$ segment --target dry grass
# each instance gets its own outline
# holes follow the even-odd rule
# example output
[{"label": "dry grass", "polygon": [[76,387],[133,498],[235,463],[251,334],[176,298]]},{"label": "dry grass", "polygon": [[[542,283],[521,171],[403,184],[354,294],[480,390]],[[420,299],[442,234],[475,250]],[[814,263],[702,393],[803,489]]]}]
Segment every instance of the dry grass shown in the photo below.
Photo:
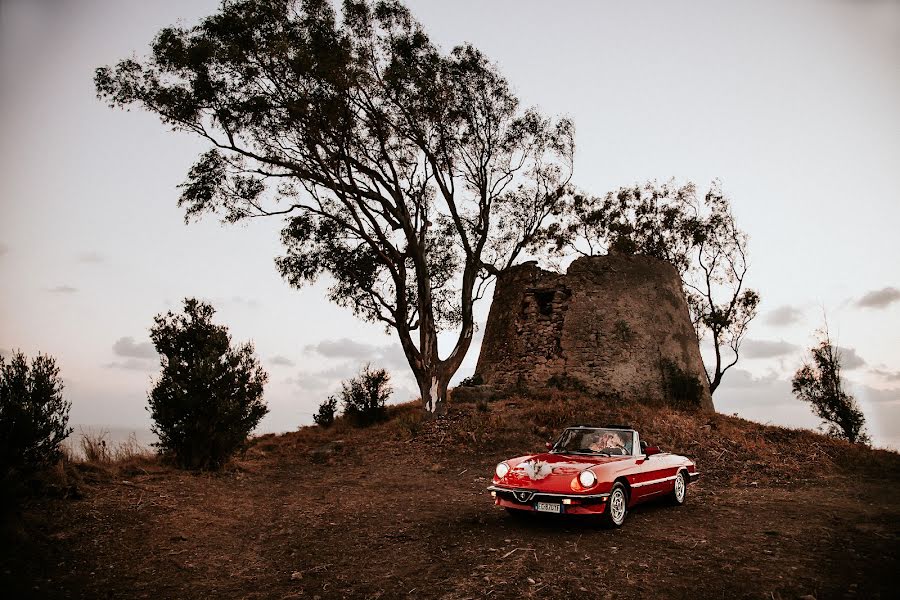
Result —
[{"label": "dry grass", "polygon": [[296,432],[280,436],[270,435],[259,438],[247,453],[277,454],[281,452],[308,453],[314,462],[328,462],[333,454],[354,451],[378,444],[398,444],[411,445],[435,456],[449,452],[463,452],[496,457],[539,452],[545,442],[555,438],[565,426],[580,424],[629,424],[640,432],[643,439],[664,449],[694,458],[706,481],[719,485],[783,485],[821,478],[836,470],[852,469],[861,465],[883,468],[898,477],[896,453],[857,446],[807,430],[764,425],[736,417],[716,413],[694,412],[593,397],[576,391],[549,390],[536,394],[514,395],[488,403],[452,403],[447,417],[435,420],[425,419],[416,402],[391,407],[387,421],[359,430],[339,418],[331,428],[303,427]]}]

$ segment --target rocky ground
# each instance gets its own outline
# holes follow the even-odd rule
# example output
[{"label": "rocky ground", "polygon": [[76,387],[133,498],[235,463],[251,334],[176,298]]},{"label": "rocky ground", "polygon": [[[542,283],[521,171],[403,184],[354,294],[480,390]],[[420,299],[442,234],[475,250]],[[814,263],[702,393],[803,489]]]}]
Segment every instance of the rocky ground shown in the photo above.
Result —
[{"label": "rocky ground", "polygon": [[[689,488],[689,502],[680,508],[656,503],[634,508],[621,530],[602,530],[591,522],[559,518],[513,519],[493,505],[485,490],[496,460],[536,449],[548,426],[571,415],[541,415],[512,402],[487,408],[460,407],[444,422],[417,423],[412,412],[398,413],[392,422],[367,430],[304,431],[260,438],[244,457],[219,474],[189,474],[148,461],[127,466],[79,466],[79,499],[31,500],[21,507],[3,552],[0,585],[15,597],[104,598],[560,598],[895,598],[900,567],[900,458],[895,453],[859,451],[815,435],[759,426],[719,415],[700,418],[641,410],[627,416],[658,432],[682,425],[670,448],[696,457],[705,477]],[[755,466],[745,455],[777,456],[799,446],[804,450],[773,470]],[[769,441],[760,448],[738,449],[739,434]],[[487,431],[475,424],[515,423]]]}]

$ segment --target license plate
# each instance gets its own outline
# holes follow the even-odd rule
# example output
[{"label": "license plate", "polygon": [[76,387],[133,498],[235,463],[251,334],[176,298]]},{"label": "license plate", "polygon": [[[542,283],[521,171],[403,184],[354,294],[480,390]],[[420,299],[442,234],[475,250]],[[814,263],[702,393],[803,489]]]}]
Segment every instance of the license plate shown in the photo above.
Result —
[{"label": "license plate", "polygon": [[538,502],[535,505],[535,510],[540,512],[561,513],[562,511],[562,505],[558,503]]}]

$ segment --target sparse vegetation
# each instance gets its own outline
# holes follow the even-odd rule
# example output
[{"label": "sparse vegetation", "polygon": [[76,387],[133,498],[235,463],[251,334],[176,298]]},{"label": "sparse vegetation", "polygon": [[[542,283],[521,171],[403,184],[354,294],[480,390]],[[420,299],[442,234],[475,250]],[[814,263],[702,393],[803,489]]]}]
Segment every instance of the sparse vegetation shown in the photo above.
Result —
[{"label": "sparse vegetation", "polygon": [[382,420],[386,417],[385,404],[393,391],[389,383],[391,378],[385,369],[373,369],[368,363],[357,376],[343,382],[340,397],[343,407],[343,415],[357,426],[367,426]]},{"label": "sparse vegetation", "polygon": [[154,430],[160,441],[156,445],[161,453],[186,469],[216,469],[245,445],[248,437],[267,411],[262,396],[267,377],[256,357],[251,342],[233,348],[227,328],[211,322],[215,311],[210,304],[194,299],[185,299],[183,314],[159,314],[151,331],[151,338],[160,356],[163,371],[149,394],[149,406]]},{"label": "sparse vegetation", "polygon": [[630,342],[634,336],[634,332],[628,322],[622,319],[615,322],[613,333],[621,342],[626,343]]},{"label": "sparse vegetation", "polygon": [[798,399],[810,403],[815,414],[822,419],[828,435],[846,440],[852,443],[868,444],[870,440],[865,430],[865,418],[852,395],[846,392],[843,385],[841,352],[832,342],[826,325],[818,334],[819,338],[818,344],[810,350],[812,361],[806,362],[795,374],[792,380],[792,391]]},{"label": "sparse vegetation", "polygon": [[331,396],[321,403],[316,414],[312,416],[314,421],[319,427],[327,428],[334,424],[338,401],[335,396]]},{"label": "sparse vegetation", "polygon": [[547,387],[558,390],[564,391],[587,392],[587,386],[579,378],[566,374],[553,374],[547,382]]},{"label": "sparse vegetation", "polygon": [[468,377],[464,378],[459,382],[458,387],[474,387],[479,386],[484,384],[482,375],[478,373],[474,373],[474,374]]},{"label": "sparse vegetation", "polygon": [[63,398],[63,384],[54,357],[40,354],[29,362],[23,352],[15,352],[8,361],[0,355],[0,481],[9,478],[34,472],[55,462],[62,456],[61,443],[73,431],[68,426],[70,403]]},{"label": "sparse vegetation", "polygon": [[[738,597],[758,588],[775,598],[842,596],[849,582],[859,582],[860,597],[888,597],[895,586],[892,531],[896,522],[900,459],[896,453],[874,450],[808,431],[763,425],[726,415],[679,410],[555,390],[542,390],[539,395],[511,396],[491,402],[491,413],[481,414],[473,403],[453,404],[444,419],[427,419],[417,402],[386,407],[386,419],[365,429],[350,427],[342,415],[331,428],[305,427],[291,433],[255,437],[236,470],[222,476],[195,478],[158,464],[126,476],[118,469],[85,470],[85,501],[48,504],[32,511],[30,533],[47,544],[26,555],[10,545],[14,571],[28,583],[20,597],[47,578],[76,596],[130,596],[136,588],[156,596],[248,595],[321,597],[407,596],[413,586],[422,586],[422,597],[478,597],[493,589],[492,597],[565,597],[598,581],[597,572],[560,568],[557,560],[534,560],[522,540],[538,539],[548,556],[567,556],[578,543],[578,555],[602,556],[610,551],[611,536],[584,522],[511,522],[502,511],[493,510],[485,487],[498,460],[537,451],[566,424],[629,422],[650,442],[695,459],[703,477],[691,487],[692,500],[676,514],[662,504],[646,505],[641,524],[618,535],[623,544],[665,547],[668,559],[637,571],[625,560],[599,562],[613,594],[625,580],[633,591],[666,589],[671,597]],[[716,548],[731,548],[728,560],[741,560],[723,577],[684,578],[684,563],[715,574],[724,560]],[[758,570],[759,545],[746,540],[770,540],[767,570]],[[238,568],[219,578],[224,560]],[[444,548],[439,570],[434,562],[434,548]],[[379,547],[379,560],[372,561],[371,547]],[[841,569],[821,569],[822,564],[841,564]]]},{"label": "sparse vegetation", "polygon": [[666,396],[670,405],[676,408],[693,409],[700,407],[703,393],[702,383],[698,378],[686,372],[671,359],[664,358],[659,360]]}]

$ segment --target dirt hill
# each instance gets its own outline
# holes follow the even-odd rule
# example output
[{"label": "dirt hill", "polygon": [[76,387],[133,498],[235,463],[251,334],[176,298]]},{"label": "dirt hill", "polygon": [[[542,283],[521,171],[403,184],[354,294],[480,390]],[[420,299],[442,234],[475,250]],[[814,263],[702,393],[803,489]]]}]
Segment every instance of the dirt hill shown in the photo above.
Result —
[{"label": "dirt hill", "polygon": [[[309,427],[290,434],[262,436],[223,472],[195,474],[171,469],[150,460],[68,466],[64,488],[80,498],[31,500],[6,529],[0,568],[0,587],[18,597],[204,598],[209,597],[272,598],[687,598],[895,598],[895,573],[900,572],[900,455],[856,447],[809,432],[766,426],[719,414],[695,414],[638,406],[605,405],[557,392],[538,398],[512,398],[489,404],[454,404],[445,420],[422,422],[414,406],[393,407],[389,421],[367,429],[353,429],[340,421],[330,431]],[[689,501],[680,508],[655,503],[635,508],[621,530],[602,530],[591,522],[556,519],[515,520],[493,506],[485,490],[497,460],[538,450],[566,424],[624,422],[639,429],[644,439],[695,459],[704,477],[689,488]]]}]

